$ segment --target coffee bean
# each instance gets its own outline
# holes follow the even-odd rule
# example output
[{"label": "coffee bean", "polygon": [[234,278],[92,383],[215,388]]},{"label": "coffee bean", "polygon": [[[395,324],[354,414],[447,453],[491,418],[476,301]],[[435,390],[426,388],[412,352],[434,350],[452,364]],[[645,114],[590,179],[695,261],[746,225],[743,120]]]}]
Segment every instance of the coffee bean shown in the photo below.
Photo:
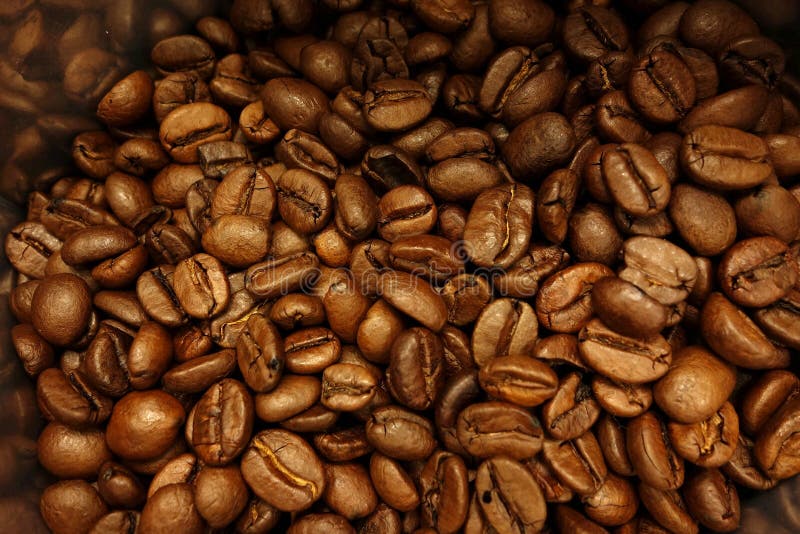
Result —
[{"label": "coffee bean", "polygon": [[673,490],[681,486],[684,480],[684,464],[682,459],[676,455],[668,436],[665,422],[658,417],[654,412],[649,411],[629,421],[627,429],[626,438],[629,457],[639,478],[645,483],[656,489],[663,490]]},{"label": "coffee bean", "polygon": [[248,318],[246,327],[239,337],[236,346],[236,352],[238,364],[247,385],[257,392],[264,392],[274,389],[280,380],[285,363],[284,346],[276,327],[264,316],[260,314],[254,314]]},{"label": "coffee bean", "polygon": [[197,163],[199,159],[198,147],[203,144],[215,141],[228,141],[231,137],[231,120],[229,115],[221,108],[213,104],[202,102],[196,102],[183,105],[171,111],[161,122],[159,136],[162,145],[174,160],[180,163]]},{"label": "coffee bean", "polygon": [[185,433],[187,440],[204,463],[213,466],[220,466],[229,464],[244,450],[252,432],[253,424],[253,401],[242,383],[232,379],[225,379],[210,387],[188,415]]},{"label": "coffee bean", "polygon": [[769,160],[769,149],[762,139],[737,129],[720,126],[709,125],[695,128],[684,139],[681,149],[681,163],[686,173],[699,184],[721,190],[737,190],[757,186],[769,178],[774,172]]},{"label": "coffee bean", "polygon": [[760,237],[742,240],[730,248],[722,258],[719,269],[719,275],[722,288],[726,295],[737,304],[750,307],[762,307],[767,306],[782,298],[796,282],[798,277],[797,266],[789,258],[790,252],[784,243],[773,237]]},{"label": "coffee bean", "polygon": [[494,358],[500,356],[528,354],[533,348],[538,336],[538,323],[532,307],[524,301],[513,299],[497,299],[484,307],[476,322],[471,339],[471,344],[474,361],[479,368],[488,364]]},{"label": "coffee bean", "polygon": [[282,511],[297,511],[304,510],[321,498],[326,486],[323,465],[309,444],[297,434],[279,429],[264,430],[255,435],[244,453],[241,464],[242,474],[249,487],[262,499]]},{"label": "coffee bean", "polygon": [[137,460],[152,459],[167,451],[175,441],[185,420],[185,412],[179,401],[173,396],[159,390],[151,390],[143,392],[130,392],[116,403],[108,424],[107,433],[108,447],[123,459]]},{"label": "coffee bean", "polygon": [[522,184],[513,184],[505,186],[499,186],[486,190],[477,197],[469,213],[464,232],[464,245],[471,260],[478,266],[488,268],[495,267],[506,268],[520,259],[528,247],[533,223],[534,195],[532,190]]},{"label": "coffee bean", "polygon": [[538,419],[523,408],[505,402],[491,401],[469,405],[459,414],[457,424],[457,437],[459,442],[469,454],[479,458],[488,458],[501,454],[518,459],[530,458],[542,449],[543,431]]},{"label": "coffee bean", "polygon": [[514,529],[537,531],[542,528],[547,514],[545,503],[542,493],[532,476],[519,462],[503,457],[496,457],[482,462],[477,471],[475,484],[476,498],[487,523],[499,531]]},{"label": "coffee bean", "polygon": [[367,439],[376,449],[391,458],[408,461],[426,459],[436,447],[433,425],[425,418],[413,412],[397,406],[388,405],[374,410],[366,425]]}]

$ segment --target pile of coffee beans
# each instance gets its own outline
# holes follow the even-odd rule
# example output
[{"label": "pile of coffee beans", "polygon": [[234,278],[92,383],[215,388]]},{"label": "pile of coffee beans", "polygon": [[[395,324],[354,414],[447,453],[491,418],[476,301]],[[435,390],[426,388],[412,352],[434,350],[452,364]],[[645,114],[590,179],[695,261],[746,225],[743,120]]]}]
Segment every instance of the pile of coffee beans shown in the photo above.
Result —
[{"label": "pile of coffee beans", "polygon": [[[135,14],[136,2],[111,2],[105,12],[115,46],[64,52],[60,98],[89,109],[99,122],[50,115],[34,124],[25,143],[48,126],[57,133],[33,139],[45,146],[68,133],[73,170],[44,174],[28,198],[27,218],[5,236],[5,254],[19,275],[10,297],[13,345],[36,390],[36,402],[45,421],[32,452],[49,475],[39,504],[43,520],[54,533],[337,533],[730,532],[741,524],[740,499],[800,473],[800,379],[795,372],[800,330],[800,81],[785,73],[786,56],[746,12],[727,0],[667,1],[657,0],[235,0],[212,3],[217,11],[174,36],[192,9]],[[49,4],[66,11],[79,0],[14,0],[0,5],[0,16],[22,22],[8,47],[18,52],[17,97],[0,89],[0,106],[46,106],[45,97],[23,90],[36,87],[36,53],[50,46],[32,32]],[[148,63],[137,70],[125,56],[154,35]],[[130,32],[132,16],[149,22],[149,32]]]}]

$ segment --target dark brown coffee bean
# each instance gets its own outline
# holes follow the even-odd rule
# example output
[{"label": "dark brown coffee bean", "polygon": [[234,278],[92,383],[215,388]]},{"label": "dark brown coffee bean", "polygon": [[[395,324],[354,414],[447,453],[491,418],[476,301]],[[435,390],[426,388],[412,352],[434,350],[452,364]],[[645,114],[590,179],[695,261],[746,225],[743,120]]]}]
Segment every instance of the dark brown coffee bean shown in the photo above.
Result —
[{"label": "dark brown coffee bean", "polygon": [[543,326],[556,332],[570,333],[579,331],[590,319],[593,313],[592,302],[592,288],[594,283],[612,274],[610,268],[598,263],[578,263],[554,274],[543,283],[537,295],[536,304],[537,317]]},{"label": "dark brown coffee bean", "polygon": [[590,495],[596,492],[602,485],[608,475],[607,469],[597,440],[592,432],[587,432],[577,438],[570,441],[558,441],[546,439],[543,445],[543,459],[546,464],[558,478],[564,486],[581,495]]},{"label": "dark brown coffee bean", "polygon": [[659,418],[654,412],[650,411],[633,419],[628,423],[627,434],[627,442],[628,454],[637,474],[642,481],[655,489],[666,490],[676,489],[682,485],[684,478],[684,464],[682,459],[676,455],[667,434],[666,423]]},{"label": "dark brown coffee bean", "polygon": [[769,477],[780,480],[794,475],[798,470],[798,465],[794,457],[786,448],[786,441],[793,432],[793,425],[796,424],[798,412],[797,408],[798,403],[796,398],[791,398],[773,415],[761,429],[753,450],[754,456],[759,465]]},{"label": "dark brown coffee bean", "polygon": [[378,204],[378,218],[377,222],[378,234],[389,242],[393,242],[403,237],[409,237],[426,233],[434,227],[437,217],[437,208],[431,196],[421,187],[414,185],[402,185],[392,189],[381,198]]},{"label": "dark brown coffee bean", "polygon": [[493,401],[469,405],[458,415],[457,430],[458,441],[470,455],[480,458],[488,458],[500,454],[519,459],[529,458],[535,455],[542,447],[543,431],[538,419],[522,408],[506,402]]},{"label": "dark brown coffee bean", "polygon": [[[737,225],[735,214],[730,204],[719,194],[694,187],[688,184],[679,184],[674,188],[669,208],[670,216],[681,236],[698,254],[712,256],[719,254],[730,247],[736,239]],[[713,220],[713,225],[707,222]]]},{"label": "dark brown coffee bean", "polygon": [[323,405],[332,410],[351,412],[364,408],[375,396],[379,378],[365,367],[351,363],[336,363],[326,368],[323,374],[322,390],[320,400]]},{"label": "dark brown coffee bean", "polygon": [[740,241],[731,247],[722,258],[719,267],[719,276],[722,289],[729,298],[738,305],[750,307],[762,307],[767,306],[782,298],[796,282],[798,277],[797,266],[790,258],[790,251],[784,242],[772,237],[757,237]]},{"label": "dark brown coffee bean", "polygon": [[95,479],[103,463],[112,459],[112,454],[106,442],[106,435],[102,430],[94,429],[79,430],[56,422],[50,422],[41,432],[38,438],[36,448],[38,461],[48,472],[62,479],[76,478]]},{"label": "dark brown coffee bean", "polygon": [[698,423],[690,424],[680,424],[671,421],[668,425],[670,439],[677,453],[688,461],[706,468],[720,467],[727,463],[733,455],[739,435],[739,419],[732,405],[728,401],[709,418]]},{"label": "dark brown coffee bean", "polygon": [[622,249],[625,266],[617,275],[622,279],[632,283],[656,300],[665,305],[673,305],[685,299],[688,295],[695,282],[697,274],[697,266],[693,259],[682,249],[674,244],[662,239],[643,236],[639,236],[627,239]]},{"label": "dark brown coffee bean", "polygon": [[665,327],[668,317],[668,309],[634,285],[615,277],[607,277],[594,282],[592,289],[592,299],[593,309],[601,320],[612,329],[622,334],[637,337],[649,337],[659,333]]},{"label": "dark brown coffee bean", "polygon": [[592,319],[579,333],[579,349],[583,360],[597,372],[613,380],[635,384],[655,381],[666,374],[672,361],[672,351],[666,340],[660,335],[643,339],[624,336],[612,331],[598,319]]},{"label": "dark brown coffee bean", "polygon": [[276,388],[267,393],[258,394],[255,399],[255,405],[256,415],[264,421],[277,423],[294,416],[312,407],[319,400],[322,389],[320,380],[316,377],[296,375],[284,375]]},{"label": "dark brown coffee bean", "polygon": [[464,236],[466,250],[473,262],[482,267],[497,267],[506,268],[521,258],[528,247],[530,239],[530,230],[533,224],[534,196],[533,191],[520,183],[506,186],[499,186],[485,191],[479,195],[472,207],[465,227]]},{"label": "dark brown coffee bean", "polygon": [[447,319],[447,309],[441,296],[433,290],[431,286],[424,280],[407,273],[397,271],[381,273],[378,280],[378,292],[387,302],[399,310],[435,332],[441,331]]},{"label": "dark brown coffee bean", "polygon": [[246,450],[242,459],[242,474],[249,487],[261,498],[280,510],[287,511],[299,511],[307,508],[322,496],[325,486],[325,477],[322,464],[313,450],[304,439],[294,433],[278,429],[273,429],[260,432],[255,436]]},{"label": "dark brown coffee bean", "polygon": [[32,323],[37,332],[48,342],[56,346],[65,346],[75,343],[85,332],[88,326],[91,312],[91,295],[88,287],[83,280],[73,274],[57,274],[44,279],[37,287],[31,303],[32,315]]},{"label": "dark brown coffee bean", "polygon": [[129,508],[138,508],[145,501],[146,493],[144,486],[134,473],[122,465],[108,460],[100,469],[97,483],[99,493],[108,504],[114,507]]},{"label": "dark brown coffee bean", "polygon": [[596,128],[600,137],[609,142],[642,144],[649,140],[651,134],[647,129],[641,116],[636,112],[624,91],[618,90],[606,93],[597,102],[595,113]]},{"label": "dark brown coffee bean", "polygon": [[194,534],[200,534],[205,529],[205,523],[198,511],[195,503],[194,490],[190,484],[184,483],[176,483],[162,487],[148,499],[142,511],[139,528],[145,531],[161,532],[178,531]]},{"label": "dark brown coffee bean", "polygon": [[305,234],[312,233],[320,230],[326,225],[332,214],[333,209],[331,191],[323,179],[309,171],[298,169],[290,169],[277,178],[276,185],[278,196],[278,209],[284,221],[297,232]]},{"label": "dark brown coffee bean", "polygon": [[422,85],[410,80],[395,79],[375,82],[364,95],[363,113],[366,120],[369,125],[379,131],[388,132],[396,132],[405,130],[420,123],[431,113],[432,105]]},{"label": "dark brown coffee bean", "polygon": [[392,459],[378,452],[371,454],[369,465],[370,475],[377,492],[383,501],[399,511],[412,511],[420,505],[420,496],[411,477],[398,461]]},{"label": "dark brown coffee bean", "polygon": [[230,117],[222,108],[206,102],[198,102],[181,106],[170,112],[161,123],[159,135],[161,144],[174,160],[180,163],[197,163],[199,159],[198,147],[209,142],[230,140],[232,134]]},{"label": "dark brown coffee bean", "polygon": [[633,70],[629,85],[629,93],[632,101],[646,119],[660,123],[669,123],[679,121],[694,105],[696,93],[695,80],[689,68],[678,55],[666,50],[658,50],[641,58]]},{"label": "dark brown coffee bean", "polygon": [[42,223],[24,222],[11,229],[5,239],[5,252],[9,261],[15,269],[29,277],[39,279],[44,278],[45,266],[49,258],[61,248],[61,241],[46,230]]},{"label": "dark brown coffee bean", "polygon": [[236,355],[232,349],[225,349],[218,352],[195,357],[183,363],[173,367],[163,375],[162,381],[166,390],[176,393],[202,393],[214,383],[230,374],[236,368]]},{"label": "dark brown coffee bean", "polygon": [[425,328],[411,328],[399,334],[392,345],[390,361],[386,374],[387,385],[392,396],[400,403],[414,410],[425,410],[433,404],[444,384],[443,350],[440,338]]},{"label": "dark brown coffee bean", "polygon": [[105,422],[110,416],[113,403],[111,399],[94,390],[87,382],[84,376],[75,370],[67,373],[55,368],[51,368],[43,371],[37,379],[37,400],[44,416],[48,419],[79,428],[91,425],[92,426]]},{"label": "dark brown coffee bean", "polygon": [[151,52],[151,58],[163,76],[171,73],[193,71],[197,72],[200,77],[206,79],[211,76],[216,57],[213,50],[207,41],[196,36],[186,35],[182,35],[164,39],[156,44]]},{"label": "dark brown coffee bean", "polygon": [[525,302],[520,300],[503,298],[494,300],[485,307],[478,318],[472,333],[471,344],[474,361],[479,368],[488,364],[494,357],[510,355],[514,356],[529,354],[532,350],[538,337],[538,323],[532,307]]},{"label": "dark brown coffee bean", "polygon": [[261,93],[261,97],[266,115],[276,123],[281,130],[286,131],[295,128],[310,133],[315,133],[318,129],[320,117],[329,109],[328,99],[320,89],[308,82],[294,78],[275,78],[267,82]]},{"label": "dark brown coffee bean", "polygon": [[18,324],[11,328],[10,337],[17,355],[22,363],[25,371],[29,376],[34,377],[43,371],[53,366],[55,362],[55,352],[52,346],[40,335],[36,331],[32,324]]},{"label": "dark brown coffee bean", "polygon": [[754,441],[741,432],[740,434],[730,461],[722,467],[722,471],[735,482],[747,488],[762,490],[767,490],[773,488],[778,482],[776,479],[772,478],[759,466],[753,453]]},{"label": "dark brown coffee bean", "polygon": [[337,178],[335,187],[336,203],[335,219],[337,228],[348,238],[354,240],[360,240],[366,238],[374,229],[379,216],[377,204],[377,198],[364,178],[355,175],[343,174]]},{"label": "dark brown coffee bean", "polygon": [[729,362],[741,367],[756,369],[774,369],[788,366],[790,361],[788,351],[771,343],[766,336],[747,315],[720,293],[715,292],[709,296],[701,312],[701,331],[705,340],[714,351]]},{"label": "dark brown coffee bean", "polygon": [[734,484],[717,469],[704,469],[699,471],[685,483],[684,492],[686,503],[690,512],[702,525],[719,532],[733,531],[740,525],[740,503],[738,493]]},{"label": "dark brown coffee bean", "polygon": [[476,499],[487,524],[499,531],[538,531],[543,528],[546,515],[546,505],[541,490],[532,475],[519,462],[503,457],[497,457],[484,461],[478,468],[475,485]]},{"label": "dark brown coffee bean", "polygon": [[719,55],[719,64],[721,77],[734,85],[761,84],[771,88],[776,86],[785,69],[785,55],[779,44],[764,36],[754,34],[740,37],[729,41]]},{"label": "dark brown coffee bean", "polygon": [[218,314],[227,307],[230,297],[230,287],[222,265],[216,258],[207,254],[198,254],[179,263],[175,270],[173,284],[175,294],[182,307],[190,316],[201,319],[208,318]]},{"label": "dark brown coffee bean", "polygon": [[176,267],[169,265],[164,265],[142,273],[136,283],[136,292],[140,303],[150,317],[156,321],[166,326],[179,326],[187,322],[188,318],[177,297],[173,285],[173,278]]},{"label": "dark brown coffee bean", "polygon": [[248,268],[245,280],[246,287],[254,295],[261,298],[274,298],[284,294],[294,292],[301,288],[309,287],[316,278],[319,264],[317,256],[309,252],[302,252],[255,264]]},{"label": "dark brown coffee bean", "polygon": [[594,423],[600,415],[600,407],[588,385],[583,382],[581,374],[573,372],[561,379],[551,399],[542,408],[542,421],[547,432],[557,439],[564,440],[572,439],[586,432]]},{"label": "dark brown coffee bean", "polygon": [[420,475],[419,482],[423,499],[423,522],[434,528],[439,532],[458,532],[466,519],[469,502],[468,475],[466,466],[462,458],[452,453],[437,450],[428,460]]},{"label": "dark brown coffee bean", "polygon": [[195,71],[171,73],[156,84],[153,96],[153,107],[156,118],[159,122],[163,121],[168,114],[181,105],[199,102],[210,102],[212,97],[207,84]]},{"label": "dark brown coffee bean", "polygon": [[107,427],[108,447],[123,459],[138,460],[152,459],[164,453],[173,445],[185,420],[185,412],[179,401],[174,397],[162,391],[152,390],[144,392],[130,392],[116,403]]},{"label": "dark brown coffee bean", "polygon": [[774,173],[769,160],[769,149],[762,139],[737,129],[711,125],[697,127],[686,136],[681,147],[681,163],[686,173],[699,184],[722,190],[737,190],[756,186],[768,179]]},{"label": "dark brown coffee bean", "polygon": [[681,494],[678,490],[662,490],[654,488],[644,483],[640,483],[638,487],[638,494],[645,508],[661,526],[671,531],[692,532],[698,532],[698,527],[696,521],[689,512],[685,501]]},{"label": "dark brown coffee bean", "polygon": [[532,407],[539,405],[556,394],[558,383],[556,374],[544,363],[539,360],[525,356],[505,356],[492,359],[479,371],[479,379],[482,389],[492,396],[521,406]]},{"label": "dark brown coffee bean", "polygon": [[207,465],[220,466],[229,464],[244,450],[251,435],[253,426],[253,401],[243,384],[233,379],[224,379],[210,387],[188,415],[185,433],[187,440],[200,459]]},{"label": "dark brown coffee bean", "polygon": [[648,410],[653,401],[653,395],[649,386],[615,381],[598,375],[592,378],[592,388],[595,398],[602,408],[612,415],[620,417],[634,417]]},{"label": "dark brown coffee bean", "polygon": [[433,426],[429,420],[415,413],[400,407],[390,405],[375,409],[366,424],[367,439],[377,450],[391,458],[408,461],[425,459],[432,453],[436,446]]},{"label": "dark brown coffee bean", "polygon": [[521,123],[512,131],[502,149],[503,154],[513,175],[519,179],[541,176],[556,166],[566,161],[573,151],[576,141],[573,129],[562,115],[555,113],[548,112],[535,115]]},{"label": "dark brown coffee bean", "polygon": [[665,209],[669,201],[671,189],[668,177],[662,166],[649,151],[638,145],[624,144],[613,150],[606,150],[601,157],[601,175],[611,197],[626,212],[636,216],[651,216]]},{"label": "dark brown coffee bean", "polygon": [[60,534],[75,531],[88,532],[108,511],[108,507],[94,487],[84,480],[63,480],[47,487],[42,494],[40,504],[41,517],[52,531]]},{"label": "dark brown coffee bean", "polygon": [[572,13],[565,19],[563,33],[565,44],[570,53],[582,60],[587,62],[596,59],[606,51],[623,50],[627,48],[629,43],[629,35],[622,19],[614,12],[600,7],[590,6],[584,6]]},{"label": "dark brown coffee bean", "polygon": [[275,388],[280,380],[285,363],[284,344],[276,327],[264,316],[260,314],[254,314],[248,318],[246,328],[240,335],[236,345],[236,353],[239,366],[246,383],[256,392],[265,392]]}]

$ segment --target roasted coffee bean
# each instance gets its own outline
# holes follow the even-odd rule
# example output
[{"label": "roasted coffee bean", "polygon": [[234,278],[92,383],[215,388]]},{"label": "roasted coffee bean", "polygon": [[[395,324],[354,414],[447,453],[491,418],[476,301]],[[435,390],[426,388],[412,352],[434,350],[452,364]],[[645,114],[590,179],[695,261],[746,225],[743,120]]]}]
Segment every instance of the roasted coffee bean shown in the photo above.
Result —
[{"label": "roasted coffee bean", "polygon": [[481,390],[476,372],[470,369],[466,369],[452,376],[446,383],[435,405],[435,421],[439,436],[446,448],[452,452],[467,453],[457,438],[457,423],[460,412],[473,401],[477,400],[481,393]]},{"label": "roasted coffee bean", "polygon": [[487,524],[499,531],[511,531],[516,530],[520,532],[541,530],[547,515],[545,503],[541,490],[532,475],[519,462],[503,457],[497,457],[484,461],[478,468],[475,485],[476,499]]},{"label": "roasted coffee bean", "polygon": [[694,105],[696,94],[696,83],[691,71],[678,54],[662,49],[653,52],[641,58],[633,70],[628,88],[631,99],[642,114],[649,120],[661,123],[669,123],[679,121]]},{"label": "roasted coffee bean", "polygon": [[44,278],[44,272],[48,259],[61,248],[61,241],[46,230],[42,223],[30,222],[23,222],[11,229],[5,239],[5,254],[9,261],[16,270],[25,275],[35,279]]},{"label": "roasted coffee bean", "polygon": [[582,382],[582,377],[579,373],[571,372],[560,381],[552,398],[547,401],[542,410],[542,421],[547,432],[557,439],[566,440],[572,439],[582,434],[590,428],[600,415],[600,407],[588,385]]},{"label": "roasted coffee bean", "polygon": [[198,148],[203,144],[216,141],[228,141],[232,135],[230,115],[221,108],[213,104],[205,102],[195,102],[178,107],[171,111],[161,122],[159,136],[162,145],[174,160],[180,163],[197,163],[199,159]]},{"label": "roasted coffee bean", "polygon": [[425,459],[432,453],[436,446],[436,442],[433,425],[425,418],[413,412],[397,406],[388,405],[374,410],[366,424],[367,440],[380,452],[391,458],[408,461]]},{"label": "roasted coffee bean", "polygon": [[83,480],[64,480],[47,487],[42,494],[40,503],[41,517],[52,532],[65,533],[72,529],[87,532],[108,512],[108,508],[98,492],[92,485]]},{"label": "roasted coffee bean", "polygon": [[459,456],[449,452],[437,451],[428,460],[420,475],[419,481],[423,497],[422,508],[423,521],[440,532],[458,532],[466,519],[469,501],[468,478],[467,469],[463,459]]},{"label": "roasted coffee bean", "polygon": [[203,319],[217,315],[227,307],[230,297],[230,287],[222,265],[215,257],[207,254],[198,254],[180,262],[175,269],[173,280],[173,285],[175,294],[182,307],[188,315],[196,318]]},{"label": "roasted coffee bean", "polygon": [[274,298],[310,286],[318,274],[319,258],[311,252],[298,253],[258,263],[249,267],[245,279],[245,284],[248,290],[254,295],[261,298]]},{"label": "roasted coffee bean", "polygon": [[623,259],[626,266],[617,274],[620,278],[635,285],[654,299],[665,305],[674,305],[686,298],[694,285],[697,274],[697,265],[688,253],[674,244],[662,239],[643,236],[637,236],[627,240],[623,247]]},{"label": "roasted coffee bean", "polygon": [[670,439],[677,453],[688,461],[706,468],[721,467],[729,461],[734,453],[739,436],[739,419],[732,405],[728,401],[708,419],[698,423],[690,424],[669,423],[668,428]]},{"label": "roasted coffee bean", "polygon": [[[725,198],[714,192],[698,188],[691,185],[682,183],[677,185],[673,190],[669,208],[670,217],[681,236],[698,254],[710,256],[718,255],[728,249],[736,239],[737,229],[737,222],[734,211]],[[713,220],[713,224],[708,223]]]},{"label": "roasted coffee bean", "polygon": [[649,385],[631,384],[610,379],[603,376],[598,375],[593,378],[591,386],[596,400],[602,408],[612,415],[620,417],[634,417],[648,410],[653,401],[653,395]]},{"label": "roasted coffee bean", "polygon": [[291,372],[303,374],[311,374],[321,372],[327,367],[337,362],[341,354],[341,341],[331,330],[321,327],[316,327],[296,331],[286,336],[284,340],[285,362],[286,369]]},{"label": "roasted coffee bean", "polygon": [[244,453],[241,464],[242,474],[249,487],[262,499],[282,511],[299,511],[307,508],[321,497],[326,486],[323,466],[316,454],[306,441],[297,434],[279,429],[264,430],[255,435]]},{"label": "roasted coffee bean", "polygon": [[738,493],[733,483],[728,479],[717,469],[704,469],[699,471],[687,481],[684,487],[684,494],[687,506],[690,512],[702,525],[719,532],[733,531],[740,525],[740,503]]},{"label": "roasted coffee bean", "polygon": [[577,438],[570,441],[560,441],[545,439],[543,446],[543,457],[544,461],[558,478],[563,485],[580,495],[590,495],[596,492],[602,485],[608,474],[604,459],[597,440],[592,432],[587,432]]},{"label": "roasted coffee bean", "polygon": [[392,459],[378,452],[371,454],[369,465],[370,475],[377,492],[383,501],[399,511],[412,511],[420,505],[420,497],[411,477],[398,461]]},{"label": "roasted coffee bean", "polygon": [[529,354],[533,349],[538,337],[538,323],[533,308],[528,304],[521,300],[503,298],[495,300],[483,308],[476,322],[471,339],[471,347],[475,363],[479,368],[487,365],[494,357],[511,355],[513,356]]},{"label": "roasted coffee bean", "polygon": [[753,450],[753,454],[758,464],[770,478],[779,480],[790,477],[798,472],[798,465],[796,459],[786,447],[786,441],[793,432],[792,428],[796,421],[798,412],[797,408],[798,404],[797,399],[793,397],[783,404],[761,429]]},{"label": "roasted coffee bean", "polygon": [[672,349],[664,338],[658,334],[645,339],[628,337],[618,334],[610,329],[598,319],[592,319],[579,333],[579,345],[580,353],[584,361],[597,372],[613,380],[635,384],[654,381],[668,373],[672,359]]},{"label": "roasted coffee bean", "polygon": [[522,408],[506,402],[491,401],[467,406],[458,416],[457,429],[457,437],[459,442],[469,454],[479,458],[488,458],[500,454],[519,459],[531,458],[542,449],[543,431],[538,419]]},{"label": "roasted coffee bean", "polygon": [[563,37],[568,50],[579,59],[587,62],[596,59],[606,51],[623,50],[627,48],[629,41],[628,30],[619,16],[611,10],[589,5],[581,8],[570,14],[565,20],[563,28]]},{"label": "roasted coffee bean", "polygon": [[11,341],[26,373],[31,376],[34,377],[43,371],[53,366],[55,362],[55,352],[53,348],[43,337],[39,335],[31,324],[18,324],[11,328]]},{"label": "roasted coffee bean", "polygon": [[631,144],[622,144],[615,149],[603,152],[601,159],[601,175],[610,195],[623,210],[634,216],[651,216],[665,209],[669,201],[671,192],[670,183],[666,172],[653,154],[639,145]]},{"label": "roasted coffee bean", "polygon": [[209,466],[221,466],[229,464],[244,450],[251,435],[253,426],[253,400],[242,383],[232,379],[224,379],[210,387],[188,415],[185,433],[187,441],[202,461]]},{"label": "roasted coffee bean", "polygon": [[320,401],[326,407],[333,410],[350,412],[362,409],[369,403],[375,395],[378,384],[378,378],[368,368],[351,363],[336,363],[326,368],[322,377],[322,387]]},{"label": "roasted coffee bean", "polygon": [[36,288],[31,303],[31,318],[33,326],[43,339],[56,346],[66,346],[77,342],[86,331],[90,321],[91,309],[91,296],[89,288],[83,280],[77,276],[70,274],[57,274],[46,278]]},{"label": "roasted coffee bean", "polygon": [[136,282],[136,293],[140,303],[150,317],[154,320],[166,326],[177,327],[187,322],[188,318],[179,301],[173,286],[175,267],[170,265],[163,265],[144,272]]},{"label": "roasted coffee bean", "polygon": [[312,407],[320,399],[321,383],[319,379],[315,377],[296,375],[285,375],[276,388],[267,393],[258,394],[255,399],[255,405],[256,415],[261,419],[268,422],[280,422],[296,415]]},{"label": "roasted coffee bean", "polygon": [[64,372],[56,368],[50,368],[43,371],[37,379],[37,401],[43,414],[47,419],[52,420],[75,427],[93,426],[105,422],[110,416],[113,403],[111,399],[94,390],[87,382],[85,378],[80,372],[74,371]]},{"label": "roasted coffee bean", "polygon": [[482,389],[492,396],[522,406],[533,407],[539,405],[556,394],[557,377],[550,367],[541,361],[527,356],[504,356],[491,359],[479,372],[479,379]]},{"label": "roasted coffee bean", "polygon": [[388,145],[376,145],[367,150],[363,157],[361,165],[362,175],[369,179],[370,183],[378,192],[388,191],[402,185],[418,185],[424,182],[423,172],[411,154],[400,148]]},{"label": "roasted coffee bean", "polygon": [[719,275],[722,289],[733,302],[741,306],[754,307],[762,307],[767,306],[782,298],[797,281],[798,275],[797,266],[790,258],[791,253],[786,245],[777,238],[765,237],[745,239],[732,246],[720,260]]},{"label": "roasted coffee bean", "polygon": [[83,360],[83,368],[90,383],[101,393],[114,397],[120,397],[130,390],[131,382],[127,359],[133,335],[125,326],[115,322],[106,320],[101,323],[94,338],[89,345]]},{"label": "roasted coffee bean", "polygon": [[318,434],[314,437],[314,446],[325,458],[331,461],[350,461],[364,456],[372,452],[372,448],[367,441],[365,432],[363,427],[359,426],[330,432]]},{"label": "roasted coffee bean", "polygon": [[246,327],[239,337],[236,346],[236,355],[240,370],[248,386],[257,392],[266,392],[274,389],[280,380],[285,363],[284,345],[278,330],[271,321],[261,314],[254,314],[248,318]]},{"label": "roasted coffee bean", "polygon": [[644,506],[659,524],[670,531],[698,532],[696,521],[689,512],[685,501],[681,494],[678,490],[662,490],[654,488],[644,483],[639,483],[638,494]]},{"label": "roasted coffee bean", "polygon": [[162,379],[165,389],[171,392],[184,394],[191,393],[199,393],[204,391],[214,383],[230,374],[236,368],[236,355],[232,349],[225,349],[221,351],[196,357],[173,367],[163,375]]},{"label": "roasted coffee bean", "polygon": [[684,482],[684,461],[676,455],[667,433],[666,423],[662,420],[651,410],[629,421],[627,429],[626,438],[628,453],[632,464],[641,481],[656,489],[663,490],[673,490],[679,488]]},{"label": "roasted coffee bean", "polygon": [[378,131],[385,132],[398,132],[414,126],[425,120],[432,110],[432,104],[422,85],[412,80],[398,79],[378,81],[371,85],[364,95],[363,113],[367,123]]},{"label": "roasted coffee bean", "polygon": [[152,459],[166,452],[174,443],[185,420],[185,412],[183,407],[175,397],[159,390],[148,390],[150,391],[128,393],[116,403],[107,427],[106,436],[109,448],[123,459],[134,460],[143,460]]},{"label": "roasted coffee bean", "polygon": [[769,178],[774,172],[769,161],[769,151],[765,142],[760,138],[737,129],[720,126],[709,125],[695,128],[684,138],[680,156],[682,165],[686,173],[699,184],[716,189],[725,190],[737,190],[757,186]]},{"label": "roasted coffee bean", "polygon": [[410,317],[418,321],[424,326],[435,332],[440,331],[445,324],[448,316],[447,308],[442,298],[425,280],[401,271],[391,271],[380,274],[377,282],[379,295],[391,305]]},{"label": "roasted coffee bean", "polygon": [[729,362],[741,367],[753,369],[774,369],[789,366],[789,352],[784,348],[774,345],[748,316],[720,293],[715,292],[709,296],[701,312],[700,326],[703,337],[713,351]]},{"label": "roasted coffee bean", "polygon": [[378,217],[377,224],[378,234],[387,241],[393,242],[403,237],[409,237],[426,233],[434,227],[437,217],[437,208],[432,198],[423,188],[413,185],[402,185],[392,189],[381,198],[378,204]]},{"label": "roasted coffee bean", "polygon": [[574,149],[576,142],[574,130],[563,116],[557,113],[547,112],[532,116],[514,128],[502,148],[502,152],[513,175],[519,179],[523,179],[543,175],[568,159]]},{"label": "roasted coffee bean", "polygon": [[166,75],[175,72],[196,71],[203,79],[211,76],[215,60],[215,55],[212,48],[204,39],[189,35],[182,35],[164,39],[156,44],[151,53],[151,58],[162,74]]},{"label": "roasted coffee bean", "polygon": [[593,309],[600,319],[613,330],[626,335],[637,337],[649,337],[659,333],[666,325],[668,318],[668,309],[634,285],[615,277],[607,277],[594,282],[592,289],[592,299]]},{"label": "roasted coffee bean", "polygon": [[318,176],[311,172],[300,169],[290,169],[284,173],[277,179],[276,184],[278,195],[278,210],[285,222],[299,233],[308,234],[321,230],[327,223],[331,216],[333,210],[331,192],[326,183]]},{"label": "roasted coffee bean", "polygon": [[537,295],[536,304],[537,316],[542,325],[551,330],[558,332],[577,332],[588,322],[592,314],[592,287],[595,282],[612,274],[611,270],[599,263],[578,263],[554,274],[543,283]]},{"label": "roasted coffee bean", "polygon": [[534,195],[532,190],[522,184],[512,184],[507,186],[499,186],[482,192],[475,201],[468,217],[464,232],[464,241],[467,253],[472,261],[479,266],[488,268],[493,267],[507,268],[521,258],[528,247],[530,239],[530,230],[533,223]]}]

